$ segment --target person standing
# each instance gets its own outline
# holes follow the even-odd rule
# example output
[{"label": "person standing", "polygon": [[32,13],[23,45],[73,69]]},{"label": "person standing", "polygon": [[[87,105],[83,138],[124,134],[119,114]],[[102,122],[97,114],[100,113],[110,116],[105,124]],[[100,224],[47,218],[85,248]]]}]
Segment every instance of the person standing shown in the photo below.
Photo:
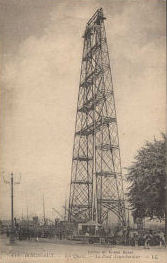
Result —
[{"label": "person standing", "polygon": [[149,249],[150,247],[150,245],[152,237],[151,230],[149,233],[145,235],[145,248]]},{"label": "person standing", "polygon": [[165,248],[166,247],[165,236],[163,232],[164,231],[159,231],[160,247],[162,247],[162,244]]}]

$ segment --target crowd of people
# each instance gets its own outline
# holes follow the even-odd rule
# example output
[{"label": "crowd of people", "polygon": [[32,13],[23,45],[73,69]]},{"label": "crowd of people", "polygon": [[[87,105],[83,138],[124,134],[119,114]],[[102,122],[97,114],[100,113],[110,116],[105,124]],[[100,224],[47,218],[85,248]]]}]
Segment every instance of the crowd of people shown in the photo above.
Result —
[{"label": "crowd of people", "polygon": [[[144,246],[148,250],[151,246],[155,246],[166,247],[165,236],[164,232],[161,230],[147,230],[145,229],[141,230],[126,228],[125,230],[120,228],[119,228],[114,231],[112,229],[108,229],[108,231],[103,231],[97,232],[96,230],[96,235],[87,232],[84,234],[88,239],[94,243],[96,240],[92,239],[95,237],[98,237],[103,239],[103,242],[114,245],[138,246]],[[51,238],[56,237],[59,239],[69,239],[69,235],[68,234],[65,230],[64,228],[58,228],[56,232],[56,230],[54,226],[43,226],[36,228],[35,227],[21,226],[18,225],[15,229],[15,237],[19,240],[29,240],[33,238]],[[7,229],[6,233],[9,238],[10,233],[10,229]]]},{"label": "crowd of people", "polygon": [[127,236],[126,241],[127,245],[138,246],[143,246],[146,248],[150,248],[150,246],[155,246],[159,245],[161,248],[162,246],[166,247],[165,236],[164,232],[160,230],[142,230],[144,231],[136,232],[129,231],[129,233]]}]

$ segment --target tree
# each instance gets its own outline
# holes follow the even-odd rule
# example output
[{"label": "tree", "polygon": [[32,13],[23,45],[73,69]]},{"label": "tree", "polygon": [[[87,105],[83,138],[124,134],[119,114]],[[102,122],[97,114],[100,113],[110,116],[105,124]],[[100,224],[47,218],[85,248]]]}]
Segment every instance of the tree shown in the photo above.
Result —
[{"label": "tree", "polygon": [[[164,220],[167,216],[167,212],[166,205],[167,198],[166,194],[167,190],[166,169],[166,144],[167,140],[165,135],[162,133],[162,140],[156,140],[155,138],[153,142],[146,142],[144,146],[138,151],[136,156],[135,161],[128,169],[128,176],[127,178],[130,183],[129,191],[128,196],[129,201],[132,207],[134,219],[137,218],[149,217],[150,219],[157,218],[160,220]],[[167,226],[167,218],[165,221]]]}]

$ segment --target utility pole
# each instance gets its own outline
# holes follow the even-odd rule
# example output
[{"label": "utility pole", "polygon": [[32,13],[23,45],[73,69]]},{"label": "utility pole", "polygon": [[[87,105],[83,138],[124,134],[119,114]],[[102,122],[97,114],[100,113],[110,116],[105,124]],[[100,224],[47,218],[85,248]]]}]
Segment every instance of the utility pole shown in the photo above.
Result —
[{"label": "utility pole", "polygon": [[67,210],[67,206],[66,201],[68,200],[65,200],[65,205],[64,210],[65,208],[64,212],[65,210],[64,217],[65,222],[67,218],[67,216],[66,218]]},{"label": "utility pole", "polygon": [[14,219],[14,184],[20,184],[20,182],[14,182],[14,177],[13,172],[11,172],[10,181],[10,182],[5,180],[3,176],[3,179],[6,184],[10,184],[11,196],[11,224],[10,239],[10,244],[13,244],[15,241],[15,234]]},{"label": "utility pole", "polygon": [[14,207],[13,202],[14,202],[13,198],[14,200],[13,191],[13,173],[11,173],[11,185],[10,183],[11,187],[11,230],[10,239],[10,243],[14,243],[15,242],[15,238],[14,223]]},{"label": "utility pole", "polygon": [[28,208],[27,206],[27,223],[29,221],[29,217]]},{"label": "utility pole", "polygon": [[23,208],[22,210],[22,218],[21,216],[23,222]]},{"label": "utility pole", "polygon": [[46,223],[45,210],[45,205],[44,194],[43,196],[43,212],[44,222],[44,226]]},{"label": "utility pole", "polygon": [[29,228],[29,214],[28,205],[27,207],[27,224]]},{"label": "utility pole", "polygon": [[129,206],[128,209],[128,218],[127,222],[128,228],[130,226],[129,215]]}]

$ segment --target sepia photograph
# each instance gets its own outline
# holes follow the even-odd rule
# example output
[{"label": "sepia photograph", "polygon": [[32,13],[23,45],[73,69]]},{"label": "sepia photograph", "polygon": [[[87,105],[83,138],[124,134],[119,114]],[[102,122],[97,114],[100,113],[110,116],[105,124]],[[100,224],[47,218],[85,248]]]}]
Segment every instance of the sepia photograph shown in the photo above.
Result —
[{"label": "sepia photograph", "polygon": [[0,0],[0,263],[47,262],[119,262],[124,263],[142,262],[165,263],[167,256],[167,170],[166,97],[166,0]]}]

